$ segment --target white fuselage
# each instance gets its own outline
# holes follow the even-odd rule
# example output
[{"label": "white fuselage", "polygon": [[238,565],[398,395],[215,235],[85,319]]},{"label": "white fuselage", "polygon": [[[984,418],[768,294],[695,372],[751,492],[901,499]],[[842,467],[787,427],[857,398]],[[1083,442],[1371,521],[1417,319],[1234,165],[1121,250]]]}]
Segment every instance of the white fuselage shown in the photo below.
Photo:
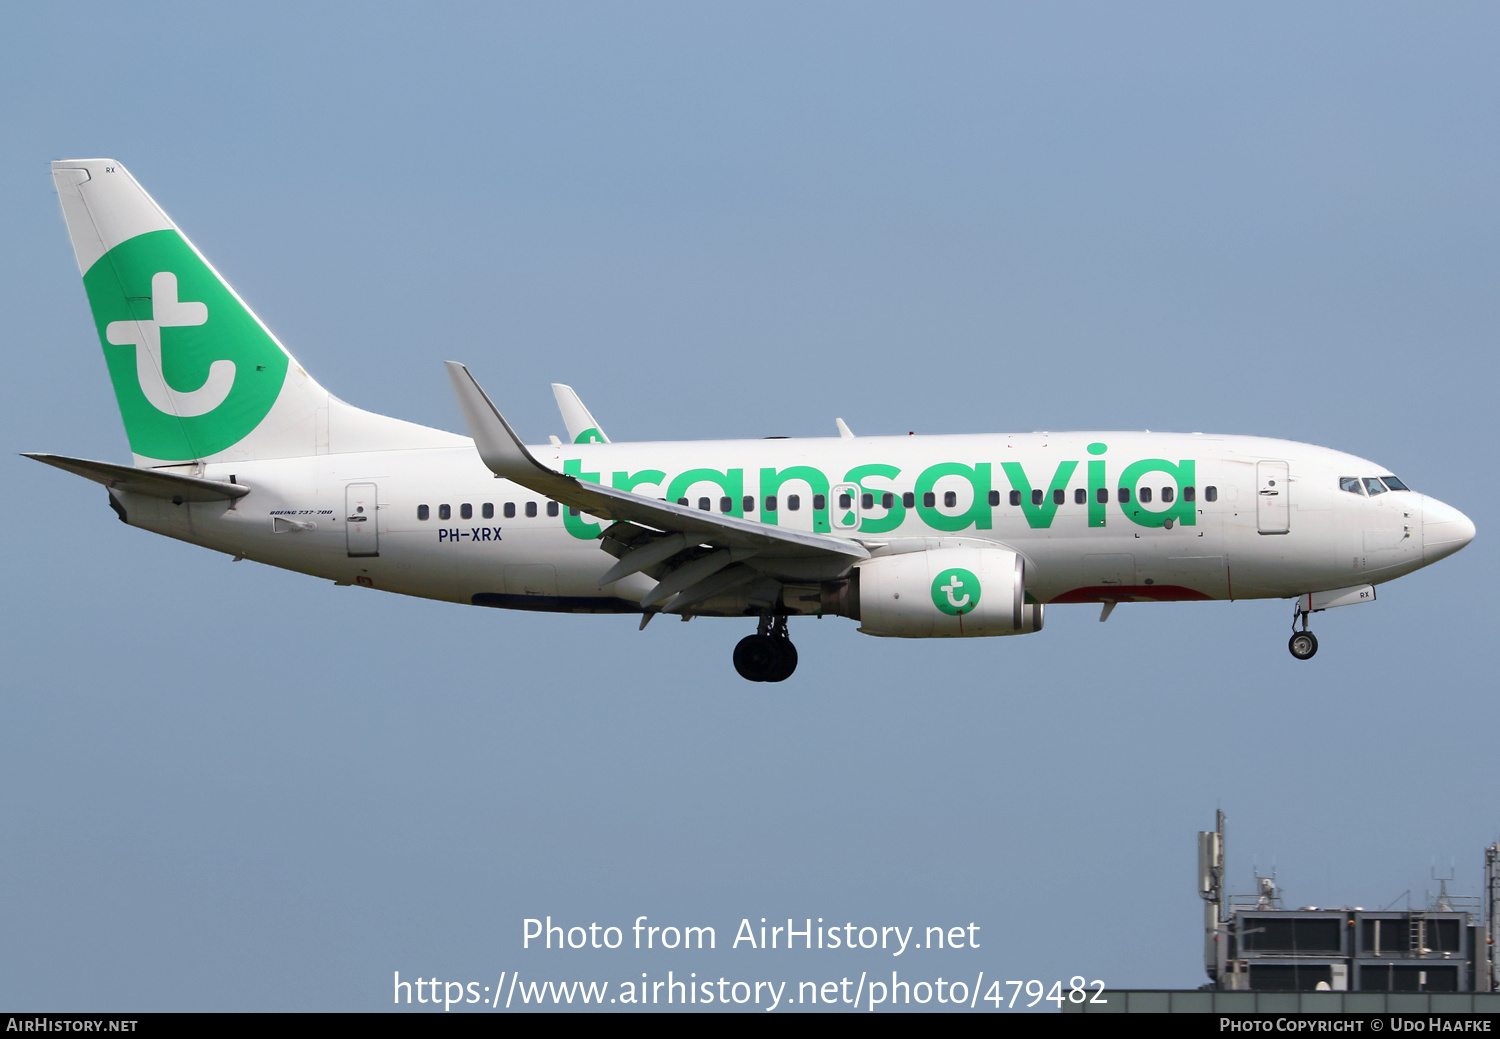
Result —
[{"label": "white fuselage", "polygon": [[[1392,580],[1458,550],[1474,527],[1453,508],[1413,491],[1350,492],[1339,481],[1383,477],[1390,471],[1346,453],[1260,437],[1109,432],[586,444],[531,448],[540,462],[588,481],[776,525],[860,540],[874,555],[939,545],[1002,545],[1026,557],[1026,598],[1043,603],[1283,597]],[[336,581],[451,602],[584,612],[632,611],[656,583],[641,572],[601,588],[598,580],[614,561],[595,537],[609,522],[578,515],[489,472],[471,446],[242,461],[176,469],[251,488],[236,502],[182,503],[116,491],[130,523],[217,550]],[[730,599],[703,603],[694,613],[740,614],[743,605]],[[816,597],[787,595],[789,612],[819,613]],[[835,575],[808,574],[809,586]]]}]

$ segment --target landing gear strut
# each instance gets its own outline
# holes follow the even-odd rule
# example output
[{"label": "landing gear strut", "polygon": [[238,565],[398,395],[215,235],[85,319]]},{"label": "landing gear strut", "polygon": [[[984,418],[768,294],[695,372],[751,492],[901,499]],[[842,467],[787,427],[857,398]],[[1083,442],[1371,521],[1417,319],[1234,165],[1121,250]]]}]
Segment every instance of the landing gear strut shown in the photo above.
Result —
[{"label": "landing gear strut", "polygon": [[741,677],[753,682],[780,682],[791,676],[797,666],[798,654],[788,635],[786,616],[766,614],[761,617],[757,633],[746,637],[737,644],[733,654],[734,666]]},{"label": "landing gear strut", "polygon": [[[1293,632],[1289,642],[1289,650],[1297,660],[1306,660],[1312,658],[1318,650],[1318,640],[1308,628],[1309,613],[1302,609],[1303,598],[1298,598],[1294,613]],[[1301,631],[1296,627],[1300,621]]]}]

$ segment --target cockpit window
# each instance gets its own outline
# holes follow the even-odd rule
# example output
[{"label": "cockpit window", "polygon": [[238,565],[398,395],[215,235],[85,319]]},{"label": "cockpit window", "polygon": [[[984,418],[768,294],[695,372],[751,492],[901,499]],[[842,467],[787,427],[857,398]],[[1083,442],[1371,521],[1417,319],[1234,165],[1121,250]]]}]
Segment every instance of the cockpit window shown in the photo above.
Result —
[{"label": "cockpit window", "polygon": [[1385,485],[1394,491],[1409,491],[1409,488],[1401,481],[1395,477],[1390,475],[1386,475],[1381,478]]},{"label": "cockpit window", "polygon": [[1379,479],[1375,478],[1364,478],[1364,483],[1370,495],[1373,496],[1380,494],[1385,493],[1386,489]]},{"label": "cockpit window", "polygon": [[1363,495],[1362,482],[1358,477],[1339,477],[1339,487],[1343,491],[1355,494]]}]

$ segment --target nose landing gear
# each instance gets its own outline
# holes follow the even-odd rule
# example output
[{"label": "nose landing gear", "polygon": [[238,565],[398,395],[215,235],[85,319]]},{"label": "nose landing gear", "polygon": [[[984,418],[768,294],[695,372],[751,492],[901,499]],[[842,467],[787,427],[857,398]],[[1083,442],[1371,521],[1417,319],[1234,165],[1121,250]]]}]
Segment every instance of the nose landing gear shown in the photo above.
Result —
[{"label": "nose landing gear", "polygon": [[734,666],[741,677],[753,682],[780,682],[791,676],[797,666],[798,654],[788,635],[786,616],[766,614],[761,617],[757,633],[746,637],[737,644],[733,656]]},{"label": "nose landing gear", "polygon": [[[1289,651],[1297,660],[1306,660],[1312,658],[1318,650],[1318,640],[1308,628],[1309,611],[1302,609],[1303,598],[1298,598],[1294,614],[1293,633],[1289,641]],[[1296,628],[1300,621],[1301,631]]]}]

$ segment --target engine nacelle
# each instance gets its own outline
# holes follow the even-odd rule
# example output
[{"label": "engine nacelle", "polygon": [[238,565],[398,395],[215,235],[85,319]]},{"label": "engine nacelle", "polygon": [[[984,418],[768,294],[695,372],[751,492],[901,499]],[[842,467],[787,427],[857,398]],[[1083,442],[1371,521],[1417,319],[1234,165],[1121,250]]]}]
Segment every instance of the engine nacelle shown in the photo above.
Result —
[{"label": "engine nacelle", "polygon": [[857,566],[859,631],[870,635],[908,638],[1001,636],[1034,632],[1043,627],[1043,605],[1025,602],[1025,559],[1017,553],[999,548],[939,548],[873,558]]}]

